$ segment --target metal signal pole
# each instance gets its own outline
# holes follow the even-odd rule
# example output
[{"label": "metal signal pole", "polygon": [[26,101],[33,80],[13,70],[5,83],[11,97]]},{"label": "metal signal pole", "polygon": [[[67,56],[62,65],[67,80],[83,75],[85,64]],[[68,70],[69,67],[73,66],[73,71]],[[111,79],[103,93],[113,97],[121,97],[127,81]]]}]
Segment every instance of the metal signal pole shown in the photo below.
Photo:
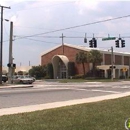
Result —
[{"label": "metal signal pole", "polygon": [[111,47],[111,66],[112,64],[111,73],[111,79],[113,82],[113,66],[114,68],[113,63],[113,47]]}]

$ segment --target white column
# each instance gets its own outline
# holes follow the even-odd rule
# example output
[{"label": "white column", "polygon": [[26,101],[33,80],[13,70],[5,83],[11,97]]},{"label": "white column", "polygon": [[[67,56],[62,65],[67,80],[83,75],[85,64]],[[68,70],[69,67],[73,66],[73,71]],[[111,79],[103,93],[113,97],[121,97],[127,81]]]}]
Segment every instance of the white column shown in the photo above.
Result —
[{"label": "white column", "polygon": [[118,69],[118,78],[119,78],[121,74],[120,71],[122,70]]},{"label": "white column", "polygon": [[103,70],[105,71],[105,78],[108,78],[108,75],[107,70]]},{"label": "white column", "polygon": [[128,70],[128,79],[129,77],[129,68]]},{"label": "white column", "polygon": [[113,69],[113,78],[115,78],[115,69]]}]

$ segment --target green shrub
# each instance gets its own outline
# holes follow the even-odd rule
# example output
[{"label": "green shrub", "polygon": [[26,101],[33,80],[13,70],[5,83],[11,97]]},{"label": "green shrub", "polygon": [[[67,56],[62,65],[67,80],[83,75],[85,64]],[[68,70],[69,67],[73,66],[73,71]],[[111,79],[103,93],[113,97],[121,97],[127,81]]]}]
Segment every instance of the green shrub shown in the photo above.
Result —
[{"label": "green shrub", "polygon": [[47,76],[45,76],[49,79],[53,79],[53,68],[52,63],[48,63],[47,66]]},{"label": "green shrub", "polygon": [[72,79],[80,79],[84,77],[84,76],[85,75],[82,74],[78,75],[72,76]]}]

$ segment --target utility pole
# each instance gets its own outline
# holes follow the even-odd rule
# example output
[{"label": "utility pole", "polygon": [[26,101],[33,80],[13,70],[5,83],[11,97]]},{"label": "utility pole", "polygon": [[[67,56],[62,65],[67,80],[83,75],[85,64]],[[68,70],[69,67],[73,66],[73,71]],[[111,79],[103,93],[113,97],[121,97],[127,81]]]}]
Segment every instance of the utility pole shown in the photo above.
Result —
[{"label": "utility pole", "polygon": [[64,56],[64,41],[63,41],[65,36],[64,36],[62,32],[62,36],[59,38],[62,38],[62,53]]},{"label": "utility pole", "polygon": [[111,47],[111,66],[112,64],[111,69],[111,79],[113,82],[113,66],[114,68],[113,63],[113,47]]},{"label": "utility pole", "polygon": [[12,50],[12,46],[13,42],[12,44],[13,40],[13,22],[10,22],[10,38],[9,51],[9,61],[10,67],[8,69],[8,83],[11,84],[12,83],[13,69],[13,59]]},{"label": "utility pole", "polygon": [[3,9],[6,8],[10,9],[10,7],[2,6],[0,4],[1,10],[1,36],[0,41],[1,39],[0,44],[0,84],[2,84],[2,64],[3,66],[2,62],[3,50]]}]

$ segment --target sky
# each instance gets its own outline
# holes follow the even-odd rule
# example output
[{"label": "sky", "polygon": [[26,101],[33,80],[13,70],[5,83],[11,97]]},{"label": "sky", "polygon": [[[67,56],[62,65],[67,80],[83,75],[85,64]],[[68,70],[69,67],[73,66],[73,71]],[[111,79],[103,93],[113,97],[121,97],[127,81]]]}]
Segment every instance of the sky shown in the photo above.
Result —
[{"label": "sky", "polygon": [[[9,46],[10,26],[10,22],[13,22],[13,58],[14,58],[13,62],[16,63],[16,66],[29,66],[29,65],[33,66],[40,65],[41,54],[57,46],[62,44],[62,40],[61,38],[62,32],[65,37],[63,38],[64,43],[82,46],[89,47],[89,42],[94,36],[97,40],[97,48],[105,50],[109,50],[113,45],[114,51],[123,52],[130,52],[130,43],[129,45],[130,37],[130,1],[122,1],[94,0],[27,0],[0,0],[0,5],[10,7],[12,8],[10,9],[5,8],[3,12],[3,19],[8,19],[9,22],[3,20],[3,66],[7,66],[9,59]],[[107,41],[102,41],[102,38],[107,37],[116,37],[117,39],[120,37],[125,40],[125,48],[115,48],[115,40]],[[87,38],[87,43],[84,42],[85,33]],[[108,19],[112,19],[120,17],[120,19],[110,20]],[[105,22],[98,22],[106,20],[109,20]],[[127,15],[129,17],[123,17]]]}]

